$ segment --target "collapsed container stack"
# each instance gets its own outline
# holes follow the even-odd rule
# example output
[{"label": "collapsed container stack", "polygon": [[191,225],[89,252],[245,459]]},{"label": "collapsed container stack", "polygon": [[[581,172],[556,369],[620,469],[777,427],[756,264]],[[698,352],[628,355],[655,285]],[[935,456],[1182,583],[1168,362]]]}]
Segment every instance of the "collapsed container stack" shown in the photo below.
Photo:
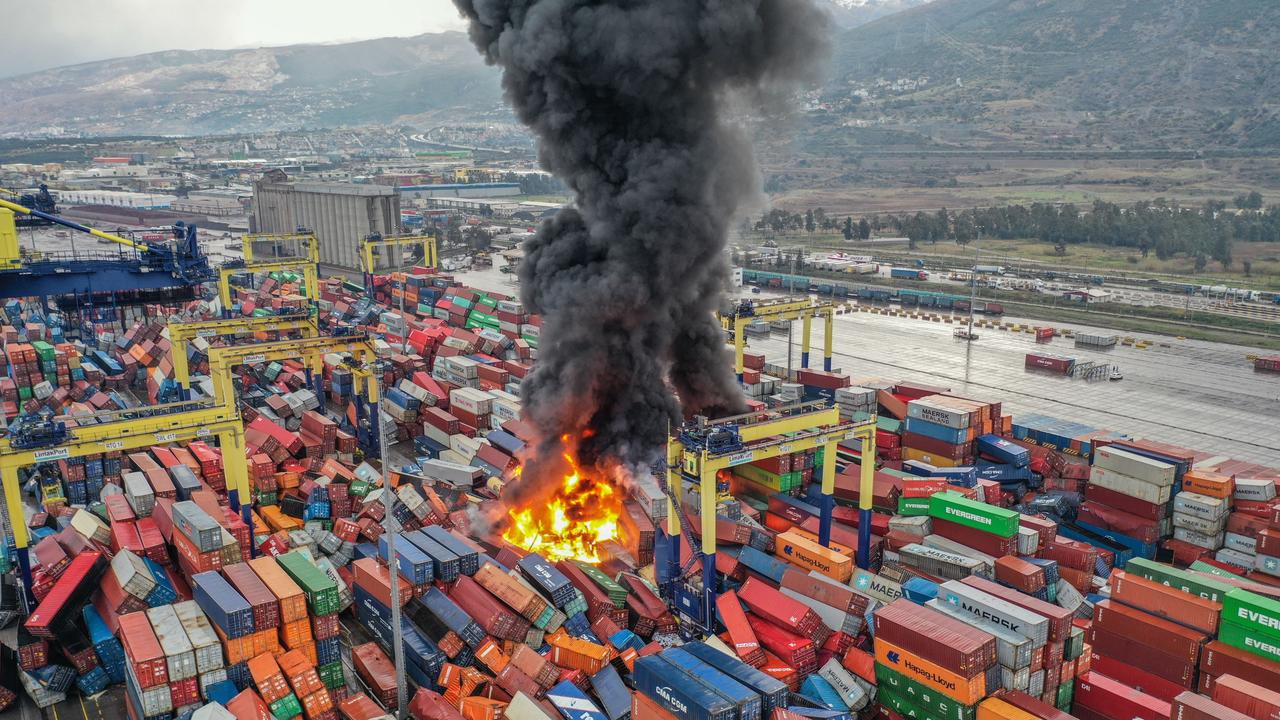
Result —
[{"label": "collapsed container stack", "polygon": [[[355,382],[340,358],[326,358],[322,399],[305,387],[305,369],[292,363],[251,366],[245,376],[247,451],[256,506],[248,524],[226,507],[220,453],[201,442],[56,467],[63,498],[84,466],[86,508],[50,502],[35,531],[41,607],[22,625],[20,686],[42,704],[119,684],[136,720],[201,712],[196,717],[373,718],[395,706],[392,608],[397,594],[414,718],[714,717],[1054,718],[1231,717],[1268,712],[1280,670],[1275,560],[1279,533],[1273,471],[1042,417],[1010,418],[996,402],[959,397],[945,389],[809,370],[792,374],[748,353],[747,390],[757,411],[783,400],[829,399],[846,419],[877,419],[877,457],[846,440],[832,458],[815,451],[738,464],[721,478],[731,498],[716,507],[718,614],[705,641],[681,643],[681,606],[668,604],[662,532],[668,501],[652,478],[639,477],[621,506],[617,539],[599,544],[600,563],[552,562],[472,529],[471,519],[516,478],[520,450],[532,439],[516,396],[537,344],[538,322],[509,298],[459,287],[445,278],[414,274],[375,279],[375,295],[404,314],[326,283],[321,304],[324,325],[376,327],[385,337],[384,409],[395,438],[414,441],[413,458],[384,489],[375,470],[356,462],[354,436],[321,405],[350,401]],[[861,462],[875,463],[870,570],[855,569]],[[835,464],[837,508],[829,546],[818,543],[820,469]],[[701,528],[697,501],[677,510],[695,538]],[[680,580],[696,587],[702,569],[686,558]],[[274,289],[240,307],[274,305]],[[156,340],[147,331],[132,336],[137,348]],[[394,552],[384,530],[398,528]]]}]

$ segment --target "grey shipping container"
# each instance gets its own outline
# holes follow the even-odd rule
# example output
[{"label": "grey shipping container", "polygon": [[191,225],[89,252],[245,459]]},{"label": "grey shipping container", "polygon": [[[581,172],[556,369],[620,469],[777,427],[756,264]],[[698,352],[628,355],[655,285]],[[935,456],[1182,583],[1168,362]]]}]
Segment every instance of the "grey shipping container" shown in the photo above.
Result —
[{"label": "grey shipping container", "polygon": [[150,592],[156,587],[155,577],[140,557],[128,549],[122,548],[111,561],[110,570],[115,576],[121,588],[138,599],[145,599]]},{"label": "grey shipping container", "polygon": [[220,549],[223,545],[222,526],[206,513],[199,505],[191,501],[182,501],[174,504],[171,510],[173,525],[203,553]]},{"label": "grey shipping container", "polygon": [[126,499],[138,517],[150,517],[154,508],[154,492],[144,474],[139,472],[132,472],[123,474],[122,481],[125,492]]},{"label": "grey shipping container", "polygon": [[1029,638],[1035,648],[1044,645],[1048,639],[1049,619],[1040,615],[1033,613],[987,593],[957,581],[949,581],[939,586],[939,599],[958,607],[964,611],[1005,627],[1011,631]]},{"label": "grey shipping container", "polygon": [[188,679],[197,676],[198,669],[193,647],[172,605],[161,605],[145,611],[166,658],[170,682]]},{"label": "grey shipping container", "polygon": [[994,636],[996,640],[997,658],[1000,665],[1014,669],[1030,667],[1034,651],[1032,641],[1026,636],[1011,630],[1004,625],[966,611],[955,605],[942,600],[935,599],[927,602],[927,606],[958,619]]}]

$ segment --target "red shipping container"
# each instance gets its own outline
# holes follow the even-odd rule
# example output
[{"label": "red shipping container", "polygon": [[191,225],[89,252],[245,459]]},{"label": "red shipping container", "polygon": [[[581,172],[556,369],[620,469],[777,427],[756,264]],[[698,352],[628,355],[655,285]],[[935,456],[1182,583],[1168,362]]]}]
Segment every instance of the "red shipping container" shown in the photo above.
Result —
[{"label": "red shipping container", "polygon": [[246,689],[229,701],[226,707],[238,720],[275,720],[267,705],[253,689]]},{"label": "red shipping container", "polygon": [[1265,687],[1280,687],[1280,663],[1272,662],[1262,657],[1214,640],[1205,646],[1200,665],[1201,669],[1206,675],[1219,676],[1232,675]]},{"label": "red shipping container", "polygon": [[1129,634],[1162,653],[1177,659],[1181,662],[1198,663],[1201,646],[1208,640],[1206,635],[1173,622],[1108,599],[1095,604],[1094,629],[1104,629],[1119,635]]},{"label": "red shipping container", "polygon": [[1079,519],[1083,522],[1136,538],[1146,543],[1153,543],[1160,539],[1160,527],[1161,521],[1144,518],[1115,508],[1104,505],[1097,501],[1089,500],[1082,504],[1078,512]]},{"label": "red shipping container", "polygon": [[1182,662],[1178,659],[1162,653],[1148,645],[1138,641],[1130,635],[1120,635],[1104,629],[1094,627],[1086,631],[1086,639],[1093,646],[1094,655],[1111,657],[1187,688],[1192,687],[1196,670],[1196,664]]},{"label": "red shipping container", "polygon": [[137,612],[124,615],[119,617],[120,639],[126,654],[126,661],[131,664],[135,678],[143,689],[168,684],[167,664],[164,652],[145,613]]},{"label": "red shipping container", "polygon": [[1172,716],[1178,720],[1252,720],[1249,716],[1231,709],[1209,698],[1192,692],[1187,691],[1177,695],[1172,704]]},{"label": "red shipping container", "polygon": [[935,534],[969,547],[996,558],[1015,554],[1017,549],[1017,535],[1003,538],[994,534],[939,518],[933,518],[932,525]]},{"label": "red shipping container", "polygon": [[1122,570],[1113,570],[1109,580],[1111,599],[1209,634],[1216,634],[1222,604],[1165,585],[1137,575],[1131,575]]},{"label": "red shipping container", "polygon": [[253,608],[255,632],[279,627],[280,622],[280,612],[278,599],[258,576],[249,565],[241,562],[223,567],[222,572],[229,582]]},{"label": "red shipping container", "polygon": [[1243,713],[1256,720],[1280,720],[1280,694],[1275,687],[1267,688],[1230,675],[1218,676],[1213,688],[1213,699],[1229,708]]},{"label": "red shipping container", "polygon": [[1186,686],[1144,670],[1111,656],[1100,655],[1093,651],[1090,658],[1091,670],[1120,681],[1126,685],[1169,702],[1180,693],[1188,691]]},{"label": "red shipping container", "polygon": [[1112,679],[1094,672],[1089,672],[1078,678],[1075,695],[1076,706],[1098,712],[1109,718],[1129,718],[1145,720],[1168,720],[1170,716],[1170,704],[1159,699],[1128,687]]}]

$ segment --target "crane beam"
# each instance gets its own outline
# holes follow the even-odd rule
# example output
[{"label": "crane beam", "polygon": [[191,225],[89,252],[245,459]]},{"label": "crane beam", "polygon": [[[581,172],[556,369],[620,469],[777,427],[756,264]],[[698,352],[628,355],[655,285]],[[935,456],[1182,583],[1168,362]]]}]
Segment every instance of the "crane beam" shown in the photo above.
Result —
[{"label": "crane beam", "polygon": [[65,227],[103,239],[123,245],[140,252],[147,252],[150,248],[147,244],[138,242],[110,233],[105,232],[47,213],[29,208],[0,198],[0,208],[4,208],[19,214],[34,216]]}]

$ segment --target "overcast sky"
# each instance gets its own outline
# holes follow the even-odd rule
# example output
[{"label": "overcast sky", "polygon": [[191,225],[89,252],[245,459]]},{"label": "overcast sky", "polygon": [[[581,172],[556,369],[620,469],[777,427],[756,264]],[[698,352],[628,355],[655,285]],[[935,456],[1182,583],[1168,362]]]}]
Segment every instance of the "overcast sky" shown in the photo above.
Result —
[{"label": "overcast sky", "polygon": [[2,0],[3,40],[0,44],[0,78],[60,66],[171,49],[219,49],[307,43],[327,43],[463,29],[464,25],[450,0],[194,0]]}]

